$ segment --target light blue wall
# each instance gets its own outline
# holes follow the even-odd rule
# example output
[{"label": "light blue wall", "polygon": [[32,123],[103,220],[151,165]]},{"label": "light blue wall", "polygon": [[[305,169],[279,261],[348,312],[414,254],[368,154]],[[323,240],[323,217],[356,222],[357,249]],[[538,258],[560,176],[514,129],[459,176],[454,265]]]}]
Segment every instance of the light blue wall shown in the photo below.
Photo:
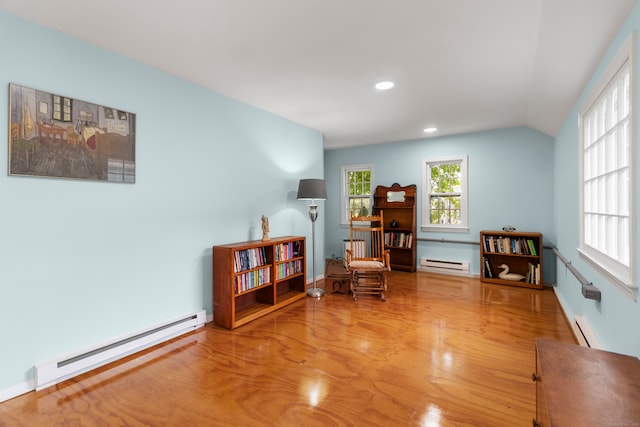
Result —
[{"label": "light blue wall", "polygon": [[[554,159],[555,181],[555,227],[557,231],[557,246],[563,254],[581,273],[588,281],[592,281],[600,290],[602,294],[601,302],[586,299],[582,297],[580,283],[570,274],[565,274],[563,265],[559,265],[557,293],[570,319],[577,315],[584,316],[600,342],[607,350],[634,355],[640,357],[640,305],[626,297],[604,277],[582,260],[576,249],[579,245],[579,164],[579,144],[578,113],[590,92],[629,34],[640,29],[640,6],[636,4],[569,116],[556,138]],[[640,263],[640,251],[637,245],[640,228],[636,222],[636,230],[634,235],[636,275],[634,285],[638,285],[638,267]],[[636,197],[635,203],[636,217],[640,212],[640,199],[636,190],[640,187],[640,174],[636,173],[635,179]],[[640,53],[636,44],[636,99],[640,100],[638,76]],[[636,165],[640,165],[639,151],[636,138]],[[635,111],[636,136],[638,132],[638,110]]]},{"label": "light blue wall", "polygon": [[[551,138],[528,128],[521,127],[459,135],[335,150],[325,151],[325,177],[329,194],[326,203],[326,255],[343,256],[342,242],[349,234],[348,227],[340,225],[341,169],[343,165],[370,163],[374,164],[374,185],[389,186],[396,182],[402,185],[416,184],[418,189],[417,212],[418,228],[422,221],[422,160],[428,158],[461,155],[468,155],[469,191],[469,231],[464,233],[439,233],[418,231],[418,238],[454,240],[479,242],[479,231],[500,229],[509,223],[522,231],[540,231],[547,242],[555,242],[553,222],[553,144]],[[479,274],[479,246],[459,243],[418,242],[417,257],[441,258],[470,262],[472,273]],[[549,263],[550,268],[544,269],[544,281],[554,282],[555,260],[546,253],[543,263]]]},{"label": "light blue wall", "polygon": [[[211,267],[212,245],[261,238],[260,215],[270,217],[270,236],[305,235],[310,242],[311,227],[306,204],[295,199],[299,178],[323,178],[322,134],[77,40],[0,12],[0,49],[3,59],[0,71],[0,117],[7,118],[9,82],[137,113],[136,183],[132,185],[98,182],[7,176],[7,150],[0,150],[0,197],[2,209],[0,225],[0,390],[23,388],[33,380],[33,363],[73,351],[203,308],[212,313]],[[323,223],[318,222],[319,258],[323,257]],[[0,120],[0,135],[8,135],[7,119]]]}]

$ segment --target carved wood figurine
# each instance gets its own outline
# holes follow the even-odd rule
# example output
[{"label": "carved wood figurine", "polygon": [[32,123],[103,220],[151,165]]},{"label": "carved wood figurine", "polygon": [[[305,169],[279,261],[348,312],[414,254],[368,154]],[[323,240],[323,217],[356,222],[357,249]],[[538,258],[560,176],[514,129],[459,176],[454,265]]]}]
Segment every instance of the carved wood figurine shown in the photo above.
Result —
[{"label": "carved wood figurine", "polygon": [[266,241],[269,240],[269,226],[268,219],[266,216],[262,215],[262,232],[263,234],[262,241]]}]

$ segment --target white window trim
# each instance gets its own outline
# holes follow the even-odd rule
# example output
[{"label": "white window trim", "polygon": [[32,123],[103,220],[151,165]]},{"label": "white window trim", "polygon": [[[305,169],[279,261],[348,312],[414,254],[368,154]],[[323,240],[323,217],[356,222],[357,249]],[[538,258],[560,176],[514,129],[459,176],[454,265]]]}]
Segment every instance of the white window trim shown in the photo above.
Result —
[{"label": "white window trim", "polygon": [[[578,253],[585,261],[605,277],[626,296],[635,301],[638,287],[634,285],[635,267],[635,232],[636,214],[635,209],[636,179],[636,171],[637,167],[635,147],[637,143],[636,138],[636,95],[635,32],[632,32],[627,38],[589,95],[578,115],[579,137],[578,149],[579,153],[579,241]],[[585,115],[599,99],[602,94],[608,87],[620,70],[628,61],[630,65],[630,74],[629,78],[630,90],[629,134],[630,140],[630,158],[631,166],[629,212],[631,238],[630,242],[629,267],[625,266],[592,247],[585,244],[584,237],[584,140],[583,118]]]},{"label": "white window trim", "polygon": [[[455,156],[432,158],[426,158],[422,160],[422,220],[421,231],[427,231],[452,232],[466,232],[469,230],[468,221],[468,155]],[[430,214],[429,197],[429,187],[427,184],[431,177],[429,164],[438,163],[453,163],[460,162],[462,175],[461,184],[461,224],[457,225],[448,224],[436,225],[429,223]]]},{"label": "white window trim", "polygon": [[370,171],[371,183],[370,206],[373,206],[374,180],[374,165],[371,163],[363,164],[345,165],[341,167],[341,208],[340,213],[341,217],[340,222],[342,226],[350,227],[350,217],[348,216],[347,203],[349,195],[348,192],[349,185],[346,179],[347,172],[355,170],[356,171],[364,170],[368,169]]}]

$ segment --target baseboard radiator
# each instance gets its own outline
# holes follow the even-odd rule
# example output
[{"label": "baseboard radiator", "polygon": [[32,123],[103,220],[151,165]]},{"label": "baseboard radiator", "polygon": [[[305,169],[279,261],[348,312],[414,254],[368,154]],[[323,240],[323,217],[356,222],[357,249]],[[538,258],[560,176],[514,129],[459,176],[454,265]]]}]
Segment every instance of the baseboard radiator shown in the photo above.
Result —
[{"label": "baseboard radiator", "polygon": [[574,323],[573,325],[574,333],[580,345],[587,347],[598,349],[602,349],[602,347],[595,335],[588,324],[585,318],[581,316],[574,316]]},{"label": "baseboard radiator", "polygon": [[469,262],[464,262],[448,260],[443,260],[427,258],[421,258],[420,265],[422,268],[433,271],[451,272],[458,273],[469,273]]},{"label": "baseboard radiator", "polygon": [[192,331],[204,325],[206,321],[206,312],[202,310],[195,313],[171,320],[131,334],[119,337],[99,344],[89,349],[63,355],[59,357],[35,364],[36,390],[42,389],[127,356],[178,336]]}]

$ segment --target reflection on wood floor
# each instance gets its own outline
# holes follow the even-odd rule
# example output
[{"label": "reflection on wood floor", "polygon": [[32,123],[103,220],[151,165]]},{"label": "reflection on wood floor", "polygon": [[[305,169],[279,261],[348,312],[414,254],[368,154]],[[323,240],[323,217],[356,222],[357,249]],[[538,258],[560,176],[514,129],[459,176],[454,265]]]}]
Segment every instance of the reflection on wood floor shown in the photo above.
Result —
[{"label": "reflection on wood floor", "polygon": [[427,273],[390,272],[387,302],[366,295],[355,302],[347,295],[329,293],[320,300],[308,298],[232,331],[209,325],[193,333],[44,390],[30,393],[0,404],[0,426],[413,426],[507,426],[530,425],[535,415],[535,386],[530,377],[535,370],[535,337],[542,337],[567,342],[575,342],[552,289],[536,290],[481,283],[478,278],[438,275]]}]

